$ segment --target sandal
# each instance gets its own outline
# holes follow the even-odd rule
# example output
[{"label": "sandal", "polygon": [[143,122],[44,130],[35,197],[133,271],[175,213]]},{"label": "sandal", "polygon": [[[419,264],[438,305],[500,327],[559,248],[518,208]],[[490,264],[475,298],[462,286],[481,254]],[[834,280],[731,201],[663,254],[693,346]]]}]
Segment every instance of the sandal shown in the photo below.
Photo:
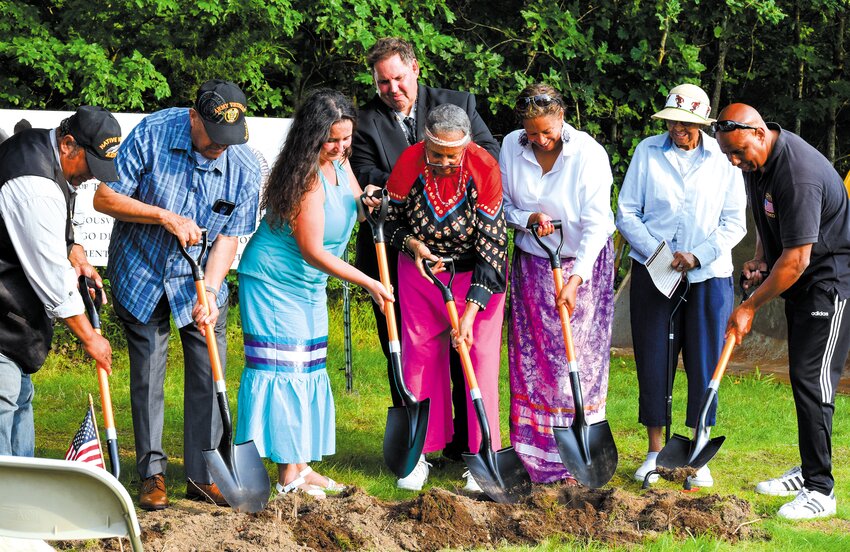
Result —
[{"label": "sandal", "polygon": [[303,476],[300,476],[288,484],[282,487],[280,483],[276,483],[275,487],[278,493],[278,496],[291,493],[302,493],[310,496],[317,500],[322,500],[326,498],[325,492],[320,488],[314,485],[307,484]]},{"label": "sandal", "polygon": [[[329,477],[321,475],[316,472],[316,475],[326,478],[329,483],[323,486],[314,484],[313,486],[324,492],[338,493],[343,491],[347,488],[345,485],[338,483]],[[314,473],[313,469],[309,466],[308,466],[302,470],[299,475],[301,479],[307,478],[305,477],[311,473]]]}]

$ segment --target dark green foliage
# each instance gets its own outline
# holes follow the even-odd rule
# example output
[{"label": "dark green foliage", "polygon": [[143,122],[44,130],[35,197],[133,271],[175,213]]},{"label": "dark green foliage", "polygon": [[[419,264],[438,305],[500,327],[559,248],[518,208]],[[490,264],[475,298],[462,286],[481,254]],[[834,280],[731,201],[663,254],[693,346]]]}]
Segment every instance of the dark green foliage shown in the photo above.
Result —
[{"label": "dark green foliage", "polygon": [[247,0],[187,2],[183,0],[118,0],[106,4],[69,0],[34,2],[0,0],[0,107],[67,109],[84,101],[123,111],[153,111],[164,107],[191,104],[197,85],[208,78],[225,77],[240,83],[247,91],[253,115],[288,116],[308,90],[324,85],[341,89],[362,103],[374,93],[371,77],[364,63],[365,51],[380,36],[399,35],[411,40],[420,55],[423,82],[475,92],[486,121],[498,137],[517,126],[509,108],[518,90],[531,81],[548,81],[562,90],[569,103],[568,120],[606,145],[619,183],[635,145],[645,136],[664,130],[648,116],[660,107],[667,89],[685,81],[702,84],[718,108],[734,100],[752,103],[768,118],[799,132],[834,160],[842,175],[849,165],[846,104],[850,89],[845,62],[847,0],[768,0],[754,3],[741,0],[619,0],[554,2],[541,0],[403,2],[399,0]]}]

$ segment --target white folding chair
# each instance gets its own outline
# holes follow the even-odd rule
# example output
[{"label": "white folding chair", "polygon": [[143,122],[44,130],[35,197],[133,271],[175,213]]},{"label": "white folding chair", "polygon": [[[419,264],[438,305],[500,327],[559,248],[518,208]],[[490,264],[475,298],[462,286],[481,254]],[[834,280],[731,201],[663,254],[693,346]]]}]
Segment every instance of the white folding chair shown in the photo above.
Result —
[{"label": "white folding chair", "polygon": [[106,470],[83,463],[52,459],[0,456],[0,536],[29,539],[62,540],[94,539],[115,537],[128,538],[134,552],[142,552],[141,533],[132,500],[124,487]]}]

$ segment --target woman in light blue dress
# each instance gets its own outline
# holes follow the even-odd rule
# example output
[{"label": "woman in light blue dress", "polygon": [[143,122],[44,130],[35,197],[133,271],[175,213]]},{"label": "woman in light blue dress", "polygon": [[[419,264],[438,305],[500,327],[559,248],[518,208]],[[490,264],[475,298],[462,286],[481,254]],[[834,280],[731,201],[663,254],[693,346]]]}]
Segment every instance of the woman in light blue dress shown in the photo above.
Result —
[{"label": "woman in light blue dress", "polygon": [[[236,443],[253,439],[261,455],[278,464],[278,493],[303,492],[322,499],[326,491],[339,491],[343,486],[315,472],[306,463],[335,453],[335,409],[326,367],[328,329],[326,291],[328,274],[364,287],[381,307],[393,298],[381,284],[340,259],[359,213],[361,190],[348,162],[357,113],[349,100],[334,90],[320,90],[311,95],[297,111],[284,146],[272,170],[261,203],[267,213],[243,253],[239,267],[239,300],[245,347],[245,365],[239,391]],[[368,199],[371,207],[379,201]]]}]

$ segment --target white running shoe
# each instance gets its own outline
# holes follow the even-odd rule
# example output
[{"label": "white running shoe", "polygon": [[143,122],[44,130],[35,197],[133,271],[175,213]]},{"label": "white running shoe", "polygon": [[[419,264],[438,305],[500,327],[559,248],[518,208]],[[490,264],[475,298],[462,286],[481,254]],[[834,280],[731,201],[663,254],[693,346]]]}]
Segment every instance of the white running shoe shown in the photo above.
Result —
[{"label": "white running shoe", "polygon": [[789,470],[779,477],[758,483],[755,490],[758,493],[773,496],[789,496],[797,494],[803,487],[804,480],[800,465]]},{"label": "white running shoe", "polygon": [[816,491],[811,491],[807,489],[803,488],[797,494],[794,500],[783,505],[778,512],[778,516],[786,519],[795,520],[805,520],[833,516],[836,512],[836,500],[834,491],[828,496]]},{"label": "white running shoe", "polygon": [[428,478],[429,472],[432,465],[426,461],[424,453],[422,454],[416,465],[410,474],[403,478],[398,479],[397,484],[397,488],[414,491],[421,491]]},{"label": "white running shoe", "polygon": [[481,488],[475,480],[469,470],[467,470],[463,473],[463,477],[467,480],[463,490],[467,492],[473,492],[478,493],[483,492]]},{"label": "white running shoe", "polygon": [[714,483],[710,470],[706,464],[704,467],[698,469],[695,475],[687,477],[689,484],[693,487],[712,487]]},{"label": "white running shoe", "polygon": [[[647,458],[634,474],[634,480],[643,483],[647,474],[655,470],[656,468],[656,458],[651,459]],[[649,477],[649,483],[656,483],[659,478],[659,474],[655,473]]]}]

